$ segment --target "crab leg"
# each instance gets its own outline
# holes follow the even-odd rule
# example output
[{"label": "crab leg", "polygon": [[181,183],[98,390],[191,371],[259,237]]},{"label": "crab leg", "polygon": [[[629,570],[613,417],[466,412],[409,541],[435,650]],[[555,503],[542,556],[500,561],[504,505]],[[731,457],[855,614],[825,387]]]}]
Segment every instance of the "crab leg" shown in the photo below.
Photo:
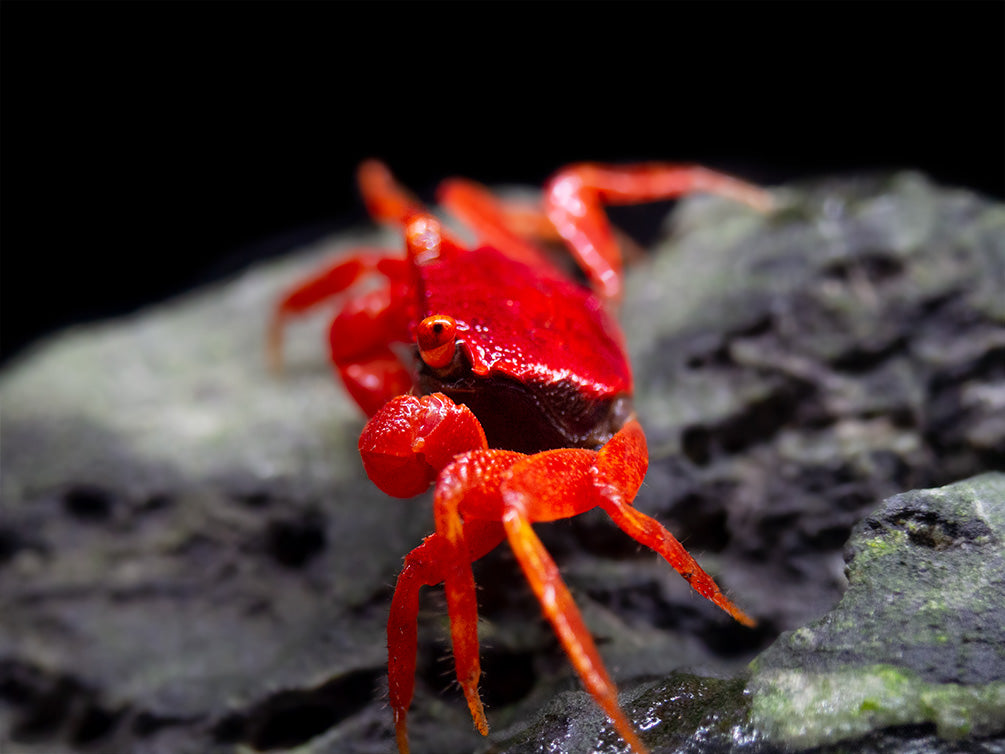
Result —
[{"label": "crab leg", "polygon": [[745,625],[753,625],[753,621],[723,595],[721,591],[672,535],[659,522],[634,509],[631,504],[643,480],[648,464],[645,436],[637,421],[631,420],[598,452],[568,449],[537,453],[514,465],[502,487],[504,504],[503,521],[509,542],[544,611],[587,690],[612,721],[617,731],[635,752],[644,752],[645,748],[618,703],[616,687],[608,676],[591,637],[554,563],[532,530],[530,523],[567,516],[600,504],[619,527],[639,542],[657,551],[699,592]]},{"label": "crab leg", "polygon": [[505,503],[503,522],[510,545],[557,636],[586,689],[613,723],[617,732],[636,754],[645,754],[647,750],[617,700],[617,688],[609,676],[590,633],[554,562],[530,526],[536,510],[546,520],[554,517],[547,502],[573,495],[574,499],[595,501],[596,490],[592,489],[591,470],[594,454],[588,451],[560,450],[531,456],[514,468],[511,479],[504,485],[503,496]]},{"label": "crab leg", "polygon": [[[434,515],[437,533],[443,538],[446,564],[444,582],[450,625],[456,675],[464,694],[477,729],[485,736],[489,731],[478,689],[480,671],[476,592],[469,554],[474,548],[468,537],[468,528],[479,519],[498,525],[498,516],[487,516],[493,509],[498,510],[498,489],[502,478],[511,466],[523,456],[512,451],[492,450],[479,450],[460,456],[445,469],[437,485],[434,500]],[[467,510],[477,511],[478,518],[462,519],[461,505]]]},{"label": "crab leg", "polygon": [[576,605],[562,579],[554,562],[532,529],[527,514],[516,505],[507,509],[503,521],[510,544],[528,580],[563,647],[588,692],[613,723],[618,733],[636,754],[645,754],[647,750],[617,700],[617,688],[607,673],[596,647]]},{"label": "crab leg", "polygon": [[[576,606],[555,565],[531,527],[533,520],[551,520],[575,515],[597,505],[601,491],[595,484],[598,454],[589,450],[561,449],[529,455],[497,450],[477,450],[456,457],[440,474],[434,504],[437,532],[443,538],[447,565],[445,584],[457,675],[478,730],[488,732],[477,688],[479,670],[474,579],[467,558],[473,549],[464,536],[466,527],[478,520],[501,521],[513,551],[583,684],[612,721],[617,731],[637,754],[647,751],[617,701],[617,691]],[[634,470],[622,475],[623,493],[633,497],[647,465],[644,454],[628,464]]]},{"label": "crab leg", "polygon": [[407,339],[408,329],[407,310],[395,300],[393,288],[383,287],[349,299],[332,322],[329,332],[329,342],[332,361],[348,393],[368,416],[372,416],[390,399],[411,390],[412,375],[389,345]]},{"label": "crab leg", "polygon": [[[362,162],[357,171],[357,179],[363,199],[369,214],[376,220],[405,228],[422,215],[434,223],[436,221],[421,202],[396,180],[386,165],[377,160],[372,159]],[[452,235],[442,230],[437,223],[437,232],[441,239],[454,246],[460,245]]]},{"label": "crab leg", "polygon": [[484,510],[492,508],[491,499],[499,486],[501,474],[523,455],[514,452],[488,449],[484,432],[471,410],[438,393],[421,397],[400,395],[382,408],[365,427],[358,444],[367,475],[386,493],[402,498],[418,494],[439,476],[434,504],[437,531],[409,554],[397,584],[388,625],[389,685],[399,752],[408,752],[406,718],[414,687],[418,587],[445,582],[457,674],[478,731],[487,735],[488,727],[477,689],[480,674],[475,587],[470,563],[490,551],[505,537],[498,516],[475,516],[463,521],[458,508],[463,501]]},{"label": "crab leg", "polygon": [[488,448],[481,427],[470,410],[439,393],[422,397],[400,396],[389,403],[367,424],[359,443],[367,475],[387,493],[405,497],[417,494],[435,479],[434,514],[437,532],[410,554],[396,590],[389,623],[390,683],[399,749],[407,753],[406,712],[412,696],[415,661],[415,626],[418,588],[424,584],[445,583],[457,677],[478,730],[484,734],[488,729],[478,690],[479,675],[476,590],[470,564],[500,541],[500,523],[523,571],[586,689],[613,722],[616,730],[637,754],[647,751],[617,701],[617,691],[557,567],[533,531],[532,523],[570,517],[600,505],[626,533],[660,553],[701,594],[749,626],[753,621],[731,603],[664,526],[631,506],[649,465],[645,437],[638,421],[630,420],[601,450],[557,449],[530,455]]},{"label": "crab leg", "polygon": [[389,347],[389,343],[408,339],[407,311],[403,303],[410,269],[406,260],[377,250],[364,249],[325,268],[288,292],[277,305],[269,322],[267,337],[267,357],[270,367],[277,372],[282,370],[282,337],[285,324],[292,317],[302,314],[345,291],[367,275],[380,274],[387,278],[388,286],[348,298],[329,329],[332,360],[348,392],[368,415],[373,415],[388,399],[411,389],[411,376]]},{"label": "crab leg", "polygon": [[635,540],[660,554],[697,592],[731,615],[734,619],[746,626],[754,626],[756,622],[728,599],[716,584],[672,534],[655,519],[635,509],[631,504],[645,471],[636,461],[645,450],[645,437],[637,421],[631,421],[599,451],[597,462],[597,483],[601,492],[599,504],[611,517],[616,525]]},{"label": "crab leg", "polygon": [[388,253],[373,249],[359,249],[351,256],[323,268],[287,292],[276,305],[269,322],[267,334],[267,357],[270,368],[277,372],[281,371],[283,366],[282,341],[284,327],[288,319],[303,314],[325,301],[343,292],[368,273],[376,271],[381,260],[389,258]]},{"label": "crab leg", "polygon": [[[417,627],[420,587],[437,585],[446,579],[448,571],[455,570],[457,565],[454,555],[441,535],[433,533],[406,556],[404,567],[399,575],[391,605],[387,629],[389,664],[389,696],[394,715],[396,740],[400,754],[407,754],[409,750],[407,734],[407,712],[414,694],[417,647]],[[470,574],[469,563],[480,558],[496,547],[506,537],[499,522],[473,521],[464,526],[464,564]],[[467,618],[464,631],[474,634],[475,662],[477,666],[477,612]],[[482,713],[481,722],[487,732],[487,724]],[[451,616],[453,629],[456,618]]]},{"label": "crab leg", "polygon": [[442,181],[438,189],[438,199],[450,212],[473,230],[484,244],[505,250],[508,256],[534,266],[547,263],[540,250],[527,239],[536,239],[556,242],[561,240],[547,216],[541,209],[529,206],[518,206],[512,203],[499,200],[485,187],[475,182],[457,178]]},{"label": "crab leg", "polygon": [[652,163],[630,166],[613,166],[583,163],[564,168],[550,180],[546,188],[545,203],[547,215],[587,274],[595,291],[608,300],[619,301],[622,289],[622,272],[621,255],[612,229],[602,205],[633,204],[676,198],[689,193],[706,192],[741,201],[760,211],[769,209],[772,202],[770,194],[764,190],[731,177],[699,166]]},{"label": "crab leg", "polygon": [[540,252],[528,239],[555,241],[563,239],[588,276],[595,291],[609,300],[619,300],[622,286],[622,257],[617,237],[603,209],[604,205],[633,204],[672,199],[691,193],[706,192],[741,201],[760,211],[769,209],[772,202],[770,194],[764,190],[731,177],[699,166],[652,163],[630,166],[620,166],[583,163],[567,167],[552,177],[547,187],[543,210],[499,200],[479,184],[461,179],[451,179],[441,184],[438,195],[444,205],[478,233],[482,241],[532,264],[544,263]]},{"label": "crab leg", "polygon": [[357,170],[357,182],[365,205],[369,214],[376,220],[396,225],[403,226],[416,214],[426,211],[421,202],[399,183],[395,179],[386,165],[375,159],[362,161]]}]

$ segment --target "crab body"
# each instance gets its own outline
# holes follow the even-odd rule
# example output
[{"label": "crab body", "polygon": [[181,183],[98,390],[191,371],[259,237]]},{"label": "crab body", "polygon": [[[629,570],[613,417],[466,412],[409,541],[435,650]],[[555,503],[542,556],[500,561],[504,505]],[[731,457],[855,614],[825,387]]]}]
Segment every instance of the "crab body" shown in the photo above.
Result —
[{"label": "crab body", "polygon": [[619,327],[595,294],[565,277],[542,257],[534,266],[511,258],[494,248],[484,246],[417,266],[423,316],[448,311],[457,324],[457,357],[447,368],[435,369],[420,361],[416,384],[418,394],[442,393],[471,409],[484,428],[490,447],[530,453],[560,447],[600,448],[625,421],[632,385]]},{"label": "crab body", "polygon": [[[457,241],[376,162],[366,162],[358,172],[363,197],[373,217],[404,229],[405,255],[363,248],[325,268],[289,292],[276,306],[269,333],[270,357],[279,366],[282,329],[286,320],[331,297],[345,294],[330,331],[331,358],[347,391],[370,417],[358,445],[369,478],[390,496],[411,497],[434,485],[434,531],[406,557],[392,600],[388,623],[389,691],[399,752],[408,752],[407,714],[414,692],[419,588],[444,582],[457,677],[478,731],[489,732],[480,698],[476,592],[470,564],[506,540],[582,682],[636,754],[647,750],[617,700],[617,693],[568,589],[530,524],[569,517],[600,506],[626,534],[656,551],[700,593],[744,624],[752,624],[661,524],[631,506],[649,464],[645,436],[631,406],[632,378],[621,332],[610,310],[621,296],[621,258],[601,205],[671,198],[696,189],[715,192],[766,210],[771,199],[763,190],[702,168],[658,163],[625,167],[580,164],[557,173],[546,189],[543,208],[503,204],[477,185],[455,179],[442,185],[440,201],[473,228],[481,243],[471,250]],[[590,285],[580,285],[552,263],[538,244],[563,240]],[[383,277],[386,284],[356,294],[355,283],[367,276]]]}]

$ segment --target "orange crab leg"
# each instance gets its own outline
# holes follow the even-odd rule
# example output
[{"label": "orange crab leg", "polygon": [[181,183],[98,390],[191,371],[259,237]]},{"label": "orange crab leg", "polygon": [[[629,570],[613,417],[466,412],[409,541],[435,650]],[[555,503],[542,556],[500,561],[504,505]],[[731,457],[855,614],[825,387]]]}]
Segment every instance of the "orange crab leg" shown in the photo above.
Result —
[{"label": "orange crab leg", "polygon": [[542,210],[533,207],[519,206],[498,199],[485,187],[475,182],[457,178],[442,181],[438,189],[438,199],[449,211],[477,234],[481,242],[492,247],[505,250],[508,256],[534,266],[547,263],[538,248],[526,239],[561,241],[550,221]]},{"label": "orange crab leg", "polygon": [[[432,586],[444,581],[448,570],[455,564],[443,538],[435,533],[424,539],[423,543],[409,553],[397,581],[388,620],[389,698],[394,715],[396,740],[400,754],[407,754],[409,750],[407,734],[407,712],[413,698],[416,668],[419,591],[422,586]],[[467,563],[477,560],[495,548],[506,537],[499,522],[473,521],[464,525],[464,540],[467,550],[464,554]],[[477,616],[475,612],[463,629],[475,636],[475,659],[477,663]],[[482,712],[481,723],[487,731],[487,724]],[[456,619],[451,616],[452,627]]]},{"label": "orange crab leg", "polygon": [[276,306],[268,326],[267,357],[271,368],[277,372],[282,370],[282,330],[289,318],[302,314],[345,291],[366,275],[380,274],[388,279],[389,286],[348,298],[330,327],[330,342],[332,361],[348,392],[368,415],[373,415],[388,399],[411,389],[411,376],[388,345],[393,342],[409,339],[407,289],[410,271],[407,261],[376,250],[359,250],[351,256],[322,269],[313,276],[288,292]]},{"label": "orange crab leg", "polygon": [[[457,674],[478,730],[487,735],[488,726],[477,690],[480,668],[477,629],[477,603],[470,563],[493,549],[505,537],[498,519],[475,518],[463,522],[458,514],[458,501],[467,500],[469,491],[498,488],[498,474],[522,455],[513,452],[489,450],[480,424],[469,409],[440,394],[419,397],[404,395],[391,400],[365,427],[358,444],[367,475],[387,494],[408,498],[426,489],[445,467],[458,465],[460,474],[444,474],[438,486],[434,507],[438,531],[410,553],[397,583],[388,624],[389,684],[399,752],[408,752],[406,718],[414,687],[416,628],[419,586],[445,582]],[[454,458],[475,460],[457,464],[451,463]]]},{"label": "orange crab leg", "polygon": [[644,754],[648,751],[618,702],[616,686],[607,673],[602,660],[582,617],[560,575],[554,562],[534,532],[526,515],[517,505],[507,509],[503,521],[509,542],[527,578],[555,632],[587,691],[613,723],[617,732],[636,754]]},{"label": "orange crab leg", "polygon": [[583,163],[565,168],[551,178],[546,188],[545,203],[547,215],[587,274],[595,291],[606,299],[619,301],[622,290],[622,268],[621,255],[615,237],[602,205],[631,204],[670,199],[694,192],[708,192],[743,202],[760,211],[766,211],[773,204],[770,194],[764,190],[731,177],[699,166],[652,163],[622,167]]},{"label": "orange crab leg", "polygon": [[480,671],[475,584],[470,565],[501,540],[500,523],[520,564],[584,686],[613,722],[616,730],[637,754],[647,751],[617,701],[617,691],[576,606],[555,565],[531,528],[531,523],[573,516],[600,505],[626,533],[660,553],[699,592],[747,626],[754,622],[723,595],[713,581],[663,526],[631,506],[649,465],[645,437],[638,421],[630,420],[601,450],[557,449],[530,455],[488,448],[481,427],[470,410],[439,393],[421,397],[399,396],[382,409],[366,426],[360,440],[360,451],[369,477],[387,493],[402,497],[415,495],[436,479],[434,510],[437,531],[410,554],[397,586],[388,626],[391,696],[399,751],[408,752],[406,716],[414,688],[417,595],[419,586],[445,582],[456,672],[477,729],[484,734],[489,730],[478,692]]},{"label": "orange crab leg", "polygon": [[[543,609],[586,688],[614,724],[620,736],[639,754],[647,751],[617,701],[617,691],[576,606],[555,565],[530,526],[532,520],[551,520],[575,515],[595,506],[601,490],[596,486],[598,453],[589,450],[561,449],[528,456],[507,451],[481,450],[459,456],[441,473],[434,504],[438,532],[454,551],[447,559],[456,566],[447,570],[445,583],[457,675],[478,730],[488,732],[477,688],[479,671],[474,580],[467,562],[462,523],[481,519],[502,520],[508,540]],[[622,485],[629,485],[618,493],[633,497],[646,468],[644,439],[640,456],[627,462],[631,470],[620,474]]]},{"label": "orange crab leg", "polygon": [[[357,172],[357,179],[362,197],[369,213],[376,220],[404,228],[420,215],[428,216],[433,219],[424,205],[396,180],[386,165],[374,158],[361,163]],[[440,238],[455,246],[460,245],[451,235],[439,228]]]},{"label": "orange crab leg", "polygon": [[560,450],[532,455],[515,467],[503,490],[504,501],[503,524],[511,547],[557,636],[587,691],[613,723],[617,732],[636,754],[645,754],[647,750],[617,700],[617,688],[608,674],[590,633],[554,562],[531,527],[536,512],[544,521],[555,517],[553,503],[560,501],[567,507],[570,500],[587,501],[587,509],[596,503],[597,490],[593,487],[592,474],[596,454],[590,451]]},{"label": "orange crab leg", "polygon": [[396,181],[389,169],[380,160],[370,159],[362,162],[357,169],[357,182],[365,205],[370,216],[379,221],[401,226],[405,225],[412,216],[425,210],[422,203],[406,189]]},{"label": "orange crab leg", "polygon": [[637,510],[631,505],[646,469],[638,463],[638,459],[646,457],[644,432],[638,422],[632,420],[598,452],[597,469],[597,482],[601,490],[599,505],[609,514],[616,525],[635,540],[660,554],[698,593],[722,609],[743,625],[753,626],[757,623],[733,603],[722,593],[718,586],[671,533],[655,519]]},{"label": "orange crab leg", "polygon": [[[473,522],[481,520],[498,524],[500,513],[499,487],[511,467],[525,455],[511,451],[495,450],[477,450],[457,457],[445,470],[437,484],[434,500],[434,516],[437,532],[445,543],[448,566],[444,579],[456,673],[477,729],[485,736],[489,732],[478,690],[480,667],[477,627],[477,608],[475,584],[468,555],[473,545],[467,541],[467,531]],[[461,509],[469,512],[469,519],[462,518]]]},{"label": "orange crab leg", "polygon": [[349,258],[343,259],[323,268],[288,291],[275,306],[270,319],[267,334],[267,355],[270,368],[277,372],[281,371],[283,366],[282,345],[283,329],[288,319],[306,312],[327,300],[343,292],[365,275],[376,271],[383,260],[392,259],[386,252],[373,249],[359,249]]}]

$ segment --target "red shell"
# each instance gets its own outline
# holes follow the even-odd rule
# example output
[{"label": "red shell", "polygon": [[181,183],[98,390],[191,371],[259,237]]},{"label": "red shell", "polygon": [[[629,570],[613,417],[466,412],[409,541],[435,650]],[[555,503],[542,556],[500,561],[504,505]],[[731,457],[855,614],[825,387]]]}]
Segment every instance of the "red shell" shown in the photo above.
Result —
[{"label": "red shell", "polygon": [[480,377],[499,373],[526,383],[570,382],[586,397],[601,399],[632,392],[632,376],[624,350],[624,338],[617,323],[594,293],[572,281],[544,260],[533,266],[511,258],[492,247],[443,254],[418,266],[419,283],[423,290],[420,299],[420,318],[439,313],[451,315],[458,323],[457,341],[471,361],[473,372]]}]

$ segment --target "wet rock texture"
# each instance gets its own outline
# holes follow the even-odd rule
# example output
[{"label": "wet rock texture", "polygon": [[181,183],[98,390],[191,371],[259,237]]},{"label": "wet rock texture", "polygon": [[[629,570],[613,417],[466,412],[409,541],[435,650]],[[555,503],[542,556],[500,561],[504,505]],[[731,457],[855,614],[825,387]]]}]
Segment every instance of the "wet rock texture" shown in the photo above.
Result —
[{"label": "wet rock texture", "polygon": [[[982,476],[968,485],[889,497],[908,489],[940,487],[1005,464],[1005,208],[962,190],[935,187],[919,175],[903,173],[779,189],[777,210],[766,217],[715,199],[695,198],[679,205],[660,243],[632,269],[622,313],[637,379],[637,408],[649,435],[652,462],[637,505],[666,523],[737,601],[761,620],[756,631],[734,625],[597,513],[537,527],[570,584],[630,709],[655,751],[799,750],[994,751],[1005,711],[1002,696],[1002,477]],[[290,329],[285,377],[268,375],[261,355],[265,317],[278,291],[326,258],[359,244],[397,245],[389,237],[342,237],[130,318],[63,333],[7,368],[0,379],[0,742],[14,752],[389,751],[393,734],[386,700],[384,622],[400,558],[432,528],[429,500],[388,500],[364,479],[354,448],[362,420],[334,383],[324,355],[325,312]],[[619,750],[617,739],[578,687],[509,554],[502,548],[476,565],[483,625],[483,690],[494,731],[488,743],[475,733],[452,681],[442,594],[426,589],[420,623],[418,689],[411,720],[414,752]]]},{"label": "wet rock texture", "polygon": [[[838,605],[820,619],[784,634],[752,662],[749,672],[718,679],[681,671],[634,687],[621,697],[655,751],[746,752],[810,751],[817,752],[997,752],[1005,750],[1005,552],[1005,473],[989,473],[942,488],[912,491],[891,497],[856,527],[846,551],[849,587]],[[540,741],[563,742],[559,750],[615,752],[623,750],[601,714],[589,706],[583,693],[567,693],[556,698],[533,724],[503,743],[499,750],[515,753],[540,751]]]}]

